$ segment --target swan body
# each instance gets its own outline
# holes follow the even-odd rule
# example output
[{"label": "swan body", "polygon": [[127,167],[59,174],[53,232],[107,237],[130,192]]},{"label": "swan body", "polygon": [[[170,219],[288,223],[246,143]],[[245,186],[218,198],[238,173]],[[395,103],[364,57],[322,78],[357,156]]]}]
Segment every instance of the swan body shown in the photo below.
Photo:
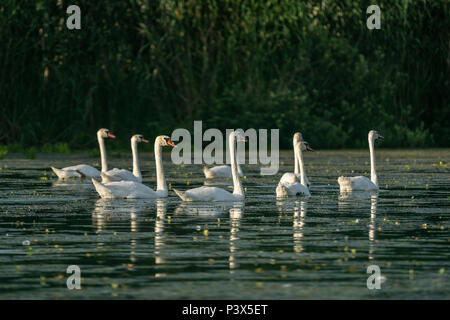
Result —
[{"label": "swan body", "polygon": [[[104,199],[115,199],[119,198],[126,199],[150,199],[163,198],[168,196],[168,189],[164,174],[162,163],[162,147],[168,145],[175,146],[168,136],[158,136],[155,140],[155,156],[157,179],[157,187],[156,191],[137,181],[116,181],[105,183],[96,181],[95,179],[91,179],[99,196]],[[107,178],[105,173],[102,173],[102,177],[105,181]]]},{"label": "swan body", "polygon": [[[291,184],[296,182],[297,181],[301,181],[301,174],[296,174],[291,172],[288,172],[284,173],[280,180],[280,183],[285,184]],[[306,184],[309,188],[310,184],[308,178],[306,176]]]},{"label": "swan body", "polygon": [[374,143],[376,139],[384,139],[376,130],[371,130],[368,135],[369,148],[370,152],[371,168],[371,177],[370,181],[367,177],[362,176],[350,177],[339,176],[338,181],[340,187],[340,192],[365,191],[375,191],[379,190],[377,181],[375,152],[374,147]]},{"label": "swan body", "polygon": [[236,155],[235,145],[237,137],[241,141],[246,141],[240,135],[233,131],[229,136],[229,144],[231,160],[231,166],[234,189],[232,193],[220,188],[214,187],[204,186],[188,190],[184,192],[174,189],[174,192],[184,201],[241,201],[245,198],[243,189],[238,175]]},{"label": "swan body", "polygon": [[133,173],[125,169],[119,169],[115,168],[106,172],[102,176],[102,182],[105,183],[117,181],[127,181],[142,182],[142,176],[139,164],[138,153],[137,148],[137,144],[141,142],[148,143],[149,141],[145,139],[141,134],[137,134],[132,136],[131,140],[131,144],[133,159]]},{"label": "swan body", "polygon": [[101,172],[95,168],[89,165],[81,164],[82,165],[78,165],[62,168],[64,169],[58,169],[54,167],[51,167],[52,171],[57,175],[59,179],[79,178],[83,178],[85,177],[89,178],[98,177],[100,176]]},{"label": "swan body", "polygon": [[[95,168],[89,165],[82,164],[80,165],[72,166],[59,169],[51,167],[52,171],[57,175],[59,179],[80,178],[98,178],[101,176],[101,172]],[[107,163],[105,146],[104,141],[105,138],[116,138],[108,129],[102,128],[97,131],[97,137],[100,149],[101,158],[102,172],[107,171]]]},{"label": "swan body", "polygon": [[106,183],[104,184],[93,179],[92,181],[96,190],[102,199],[115,199],[119,198],[126,199],[154,199],[162,197],[167,197],[167,190],[165,194],[162,190],[155,191],[141,183],[134,181],[121,181]]},{"label": "swan body", "polygon": [[[203,169],[204,174],[206,179],[221,178],[232,178],[232,170],[230,166],[226,165],[220,165],[222,166],[217,166],[209,168],[205,166]],[[238,164],[238,174],[241,178],[243,176],[243,172]]]},{"label": "swan body", "polygon": [[114,169],[108,171],[108,172],[104,173],[101,175],[103,184],[104,183],[114,182],[121,181],[127,181],[142,182],[142,177],[137,177],[131,172],[129,170],[123,169],[114,168]]},{"label": "swan body", "polygon": [[364,176],[348,177],[344,177],[342,176],[338,178],[338,182],[340,186],[340,192],[363,191],[375,191],[379,189],[377,185],[374,184],[371,180]]},{"label": "swan body", "polygon": [[296,133],[294,136],[294,150],[296,161],[298,160],[298,165],[300,170],[300,174],[294,173],[290,175],[284,174],[280,180],[276,189],[276,196],[279,197],[304,196],[310,196],[310,194],[307,183],[307,179],[306,172],[304,168],[303,157],[302,151],[308,150],[308,143],[303,140],[300,133]]},{"label": "swan body", "polygon": [[308,187],[303,185],[302,184],[298,182],[292,183],[284,183],[279,182],[279,183],[276,190],[277,197],[283,197],[304,196],[310,196],[310,193]]},{"label": "swan body", "polygon": [[202,186],[197,188],[191,189],[184,192],[184,193],[178,190],[174,189],[175,193],[184,201],[232,201],[243,200],[245,196],[239,195],[235,195],[221,188],[215,187]]}]

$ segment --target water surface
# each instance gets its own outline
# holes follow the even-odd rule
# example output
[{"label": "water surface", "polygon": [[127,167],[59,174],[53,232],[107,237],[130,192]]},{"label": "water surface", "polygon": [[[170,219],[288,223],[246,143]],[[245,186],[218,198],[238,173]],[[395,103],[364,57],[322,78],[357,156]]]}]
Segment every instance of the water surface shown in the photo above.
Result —
[{"label": "water surface", "polygon": [[[260,176],[258,165],[243,165],[246,203],[183,203],[171,190],[167,199],[154,201],[130,200],[101,201],[90,182],[81,180],[62,182],[53,177],[49,165],[60,167],[82,163],[99,166],[99,160],[80,156],[42,156],[35,160],[5,159],[0,162],[0,299],[111,299],[115,298],[130,299],[371,299],[449,299],[450,245],[449,223],[450,191],[449,166],[450,150],[377,150],[379,193],[340,195],[337,180],[338,175],[370,175],[368,151],[325,151],[305,154],[305,163],[311,185],[311,198],[275,199],[275,187],[282,173],[293,170],[293,152],[281,152],[281,168],[277,176]],[[200,165],[174,166],[168,154],[164,154],[166,177],[171,188],[185,189],[203,185],[205,181]],[[82,290],[68,290],[66,269],[70,264],[81,267]],[[369,290],[366,286],[368,265],[379,265],[383,280],[380,290]],[[155,168],[152,154],[143,154],[144,183],[155,188]],[[111,167],[130,167],[131,159],[110,159]],[[232,181],[221,180],[211,184],[231,189]]]}]

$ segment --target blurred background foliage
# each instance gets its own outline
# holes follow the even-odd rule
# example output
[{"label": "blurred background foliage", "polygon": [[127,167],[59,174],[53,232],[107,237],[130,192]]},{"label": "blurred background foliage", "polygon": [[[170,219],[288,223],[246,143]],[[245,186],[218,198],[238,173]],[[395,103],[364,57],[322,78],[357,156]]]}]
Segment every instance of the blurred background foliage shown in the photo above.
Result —
[{"label": "blurred background foliage", "polygon": [[[449,0],[400,0],[396,1],[318,0],[129,0],[125,1],[55,0],[3,0],[0,5],[0,145],[31,147],[58,152],[96,147],[95,131],[100,127],[110,128],[119,138],[111,147],[127,147],[132,133],[142,133],[151,139],[160,134],[169,134],[178,127],[193,129],[193,120],[203,120],[203,128],[280,128],[280,146],[290,148],[293,131],[300,131],[315,148],[367,147],[367,131],[376,129],[385,136],[384,147],[449,147],[449,115],[450,33]],[[381,7],[381,30],[367,30],[367,7],[375,3]],[[66,8],[73,3],[81,7],[81,30],[68,30]]]}]

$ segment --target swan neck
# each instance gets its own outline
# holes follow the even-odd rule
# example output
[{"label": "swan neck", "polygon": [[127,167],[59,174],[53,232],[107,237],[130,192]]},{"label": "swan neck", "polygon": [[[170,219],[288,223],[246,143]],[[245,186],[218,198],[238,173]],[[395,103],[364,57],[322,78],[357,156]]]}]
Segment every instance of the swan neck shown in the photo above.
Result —
[{"label": "swan neck", "polygon": [[377,186],[378,186],[377,182],[376,163],[374,145],[374,140],[369,137],[369,142],[370,156],[371,174],[371,181]]},{"label": "swan neck", "polygon": [[239,176],[243,175],[243,173],[239,163],[240,162],[236,160],[237,166],[237,171]]},{"label": "swan neck", "polygon": [[295,140],[293,144],[294,150],[294,166],[295,166],[294,170],[294,174],[297,175],[299,174],[299,166],[297,154],[296,149],[296,145]]},{"label": "swan neck", "polygon": [[142,178],[139,162],[138,155],[138,144],[136,140],[135,139],[131,139],[131,144],[133,160],[133,174],[137,179]]},{"label": "swan neck", "polygon": [[236,139],[235,138],[235,132],[232,132],[229,137],[229,144],[231,163],[233,181],[234,189],[233,194],[236,195],[244,196],[244,194],[242,186],[239,178],[237,166],[236,152],[235,143]]},{"label": "swan neck", "polygon": [[108,171],[107,157],[104,139],[101,135],[98,135],[98,141],[100,150],[101,162],[101,172],[105,172]]},{"label": "swan neck", "polygon": [[300,144],[297,144],[296,147],[296,151],[299,164],[299,166],[301,177],[301,184],[306,187],[307,187],[306,178],[306,174],[304,166],[303,157],[303,156]]},{"label": "swan neck", "polygon": [[157,190],[166,191],[168,190],[163,170],[162,157],[162,147],[159,143],[158,140],[155,140],[154,150],[155,156],[156,171],[157,179]]}]

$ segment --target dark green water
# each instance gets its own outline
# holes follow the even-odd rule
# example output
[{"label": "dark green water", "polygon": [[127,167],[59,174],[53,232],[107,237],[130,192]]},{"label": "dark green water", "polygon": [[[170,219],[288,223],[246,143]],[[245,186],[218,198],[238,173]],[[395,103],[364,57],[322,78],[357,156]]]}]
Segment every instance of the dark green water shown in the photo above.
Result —
[{"label": "dark green water", "polygon": [[[340,197],[337,181],[338,175],[369,175],[368,152],[351,151],[306,153],[305,162],[311,185],[311,197],[283,200],[275,199],[275,186],[283,172],[292,170],[292,152],[282,153],[281,160],[283,164],[277,176],[261,177],[258,166],[244,166],[246,194],[246,203],[182,203],[170,190],[168,199],[153,201],[106,201],[99,199],[91,183],[87,181],[58,182],[48,168],[51,164],[58,167],[81,163],[96,164],[97,160],[71,157],[53,159],[49,157],[32,160],[12,159],[0,160],[0,299],[81,299],[95,298],[186,299],[344,299],[411,299],[450,299],[450,235],[449,231],[450,197],[450,150],[385,151],[377,150],[379,193]],[[174,166],[167,153],[165,164],[166,178],[172,187],[183,189],[199,186],[204,183],[201,166]],[[379,265],[384,280],[379,290],[369,290],[366,286],[368,265]],[[68,265],[78,265],[81,270],[81,290],[67,290]],[[142,155],[145,184],[155,187],[154,161],[151,154]],[[110,159],[112,167],[126,167],[132,165],[130,159]],[[232,185],[223,181],[221,186]]]}]

